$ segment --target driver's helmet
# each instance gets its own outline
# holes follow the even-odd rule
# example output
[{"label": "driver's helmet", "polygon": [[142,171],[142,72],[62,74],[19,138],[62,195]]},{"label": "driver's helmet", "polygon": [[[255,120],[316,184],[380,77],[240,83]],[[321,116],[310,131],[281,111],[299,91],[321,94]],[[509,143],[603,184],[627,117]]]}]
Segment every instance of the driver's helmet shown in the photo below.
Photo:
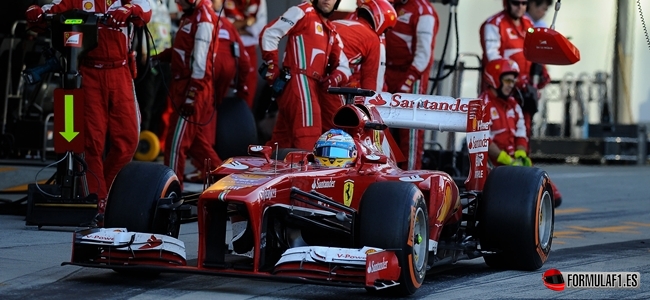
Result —
[{"label": "driver's helmet", "polygon": [[357,156],[357,152],[356,145],[352,137],[347,133],[340,129],[331,129],[320,136],[314,147],[315,164],[326,167],[348,167],[352,165]]}]

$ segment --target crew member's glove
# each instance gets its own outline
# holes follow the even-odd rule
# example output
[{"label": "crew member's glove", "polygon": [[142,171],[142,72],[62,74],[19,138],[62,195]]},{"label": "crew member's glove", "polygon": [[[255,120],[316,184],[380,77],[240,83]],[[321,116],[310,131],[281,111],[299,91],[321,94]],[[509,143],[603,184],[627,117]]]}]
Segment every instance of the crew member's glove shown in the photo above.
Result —
[{"label": "crew member's glove", "polygon": [[513,164],[513,160],[511,156],[506,153],[505,151],[501,151],[496,161],[502,165],[511,165]]},{"label": "crew member's glove", "polygon": [[403,93],[415,93],[418,91],[413,91],[413,86],[417,80],[419,75],[418,74],[414,67],[411,67],[408,72],[407,72],[405,81],[400,85],[399,91]]},{"label": "crew member's glove", "polygon": [[271,60],[266,62],[260,67],[259,71],[261,76],[264,77],[268,85],[271,86],[273,85],[275,81],[280,75],[280,70],[279,66],[273,61]]},{"label": "crew member's glove", "polygon": [[343,82],[345,77],[346,77],[344,73],[338,70],[334,70],[331,74],[322,81],[322,86],[326,92],[328,88],[333,87],[337,87],[341,86],[342,82]]},{"label": "crew member's glove", "polygon": [[107,17],[106,24],[111,27],[116,28],[124,27],[130,16],[132,15],[133,7],[131,4],[126,4],[115,10],[107,12]]},{"label": "crew member's glove", "polygon": [[195,105],[196,89],[194,88],[190,88],[186,95],[186,99],[184,103],[180,106],[179,110],[179,114],[182,116],[187,117],[194,115],[195,111]]},{"label": "crew member's glove", "polygon": [[518,165],[520,165],[528,167],[532,166],[532,162],[530,158],[529,158],[524,150],[516,150],[514,155]]},{"label": "crew member's glove", "polygon": [[37,5],[32,5],[27,8],[25,15],[27,22],[32,23],[37,23],[41,21],[43,15],[43,11],[41,7]]}]

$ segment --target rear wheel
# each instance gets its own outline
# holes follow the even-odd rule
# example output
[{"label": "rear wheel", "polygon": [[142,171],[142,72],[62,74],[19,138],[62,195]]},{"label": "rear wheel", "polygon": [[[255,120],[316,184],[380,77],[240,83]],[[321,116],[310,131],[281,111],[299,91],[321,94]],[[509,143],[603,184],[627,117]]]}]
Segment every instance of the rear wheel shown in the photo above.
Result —
[{"label": "rear wheel", "polygon": [[258,144],[256,122],[250,109],[244,100],[236,98],[230,97],[224,99],[222,103],[217,110],[217,122],[216,145],[215,149],[219,157],[223,160],[236,156],[248,156],[248,145]]},{"label": "rear wheel", "polygon": [[484,256],[484,260],[490,267],[526,270],[536,270],[542,267],[549,255],[553,238],[554,222],[553,193],[547,173],[541,169],[529,167],[506,167],[494,168],[490,173],[486,182],[482,200],[478,206],[480,238],[481,250],[495,252]]},{"label": "rear wheel", "polygon": [[428,257],[428,249],[429,233],[427,209],[423,194],[414,184],[405,182],[378,182],[370,185],[362,195],[359,212],[360,218],[359,232],[360,246],[367,246],[385,249],[395,249],[401,270],[399,285],[387,289],[398,295],[411,295],[420,287],[425,277]]},{"label": "rear wheel", "polygon": [[180,230],[180,216],[176,211],[160,210],[158,206],[160,198],[180,198],[181,192],[180,184],[176,175],[171,169],[161,164],[141,162],[130,162],[117,175],[110,189],[108,197],[104,223],[106,228],[117,227],[124,227],[131,231],[138,232],[164,234],[177,238]]}]

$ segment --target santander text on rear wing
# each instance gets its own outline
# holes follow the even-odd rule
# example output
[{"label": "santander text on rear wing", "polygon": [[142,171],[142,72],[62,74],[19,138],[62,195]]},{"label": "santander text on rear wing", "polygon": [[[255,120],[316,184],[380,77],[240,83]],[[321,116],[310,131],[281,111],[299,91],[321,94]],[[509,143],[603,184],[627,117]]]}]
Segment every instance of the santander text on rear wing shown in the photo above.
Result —
[{"label": "santander text on rear wing", "polygon": [[488,150],[490,139],[490,126],[489,115],[485,114],[483,100],[479,99],[455,98],[444,96],[409,94],[397,93],[393,94],[383,92],[364,98],[364,104],[374,106],[379,112],[384,124],[395,128],[422,129],[455,132],[466,132],[470,164],[470,172],[465,184],[468,191],[479,191],[483,189],[488,170]]},{"label": "santander text on rear wing", "polygon": [[482,103],[481,99],[455,98],[442,96],[411,94],[398,93],[394,94],[383,92],[377,93],[371,97],[366,97],[364,101],[366,105],[370,104],[375,106],[379,112],[385,124],[391,127],[398,128],[421,129],[456,132],[467,132],[467,113],[469,109],[470,102],[474,101]]}]

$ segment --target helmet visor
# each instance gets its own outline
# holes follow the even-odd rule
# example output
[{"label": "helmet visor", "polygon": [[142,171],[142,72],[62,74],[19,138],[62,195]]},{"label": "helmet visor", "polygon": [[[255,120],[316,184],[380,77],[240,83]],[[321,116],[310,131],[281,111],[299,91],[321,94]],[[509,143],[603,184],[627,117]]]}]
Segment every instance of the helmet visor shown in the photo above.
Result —
[{"label": "helmet visor", "polygon": [[351,150],[334,146],[324,146],[316,149],[315,150],[315,156],[321,157],[336,158],[351,158],[352,156]]}]

